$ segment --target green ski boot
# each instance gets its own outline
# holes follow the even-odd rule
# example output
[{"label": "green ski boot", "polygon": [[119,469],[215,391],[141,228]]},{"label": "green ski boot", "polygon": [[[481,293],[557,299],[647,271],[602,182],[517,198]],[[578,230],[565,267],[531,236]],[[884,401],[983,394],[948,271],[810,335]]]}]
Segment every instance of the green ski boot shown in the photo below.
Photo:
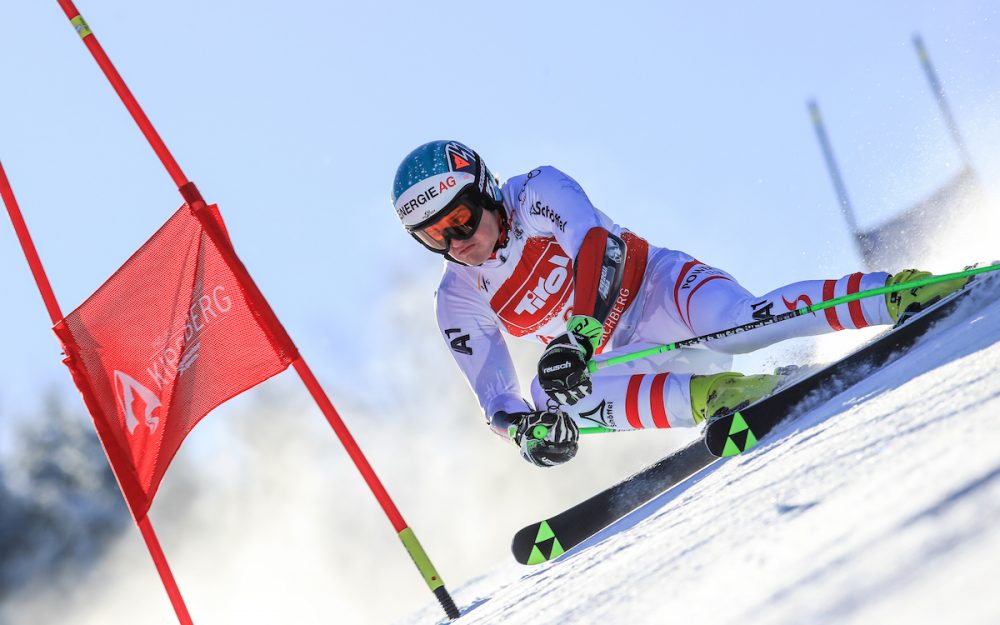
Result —
[{"label": "green ski boot", "polygon": [[[970,278],[963,278],[950,281],[915,287],[910,289],[886,294],[886,302],[889,313],[894,322],[898,323],[903,319],[920,311],[966,285]],[[886,286],[893,285],[929,277],[934,275],[928,272],[912,269],[907,269],[894,274],[887,279]]]},{"label": "green ski boot", "polygon": [[746,376],[734,371],[706,376],[692,375],[690,383],[690,391],[692,411],[695,423],[734,412],[743,408],[772,393],[784,376],[763,374]]}]

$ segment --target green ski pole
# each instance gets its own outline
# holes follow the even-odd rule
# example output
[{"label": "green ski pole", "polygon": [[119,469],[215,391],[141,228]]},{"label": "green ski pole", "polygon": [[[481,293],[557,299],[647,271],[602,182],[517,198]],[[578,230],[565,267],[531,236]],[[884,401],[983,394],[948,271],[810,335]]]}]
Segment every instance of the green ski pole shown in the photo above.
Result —
[{"label": "green ski pole", "polygon": [[[680,341],[662,345],[615,357],[599,362],[592,360],[588,363],[588,368],[591,373],[616,365],[702,343],[727,337],[804,315],[834,307],[849,302],[932,284],[971,277],[979,274],[1000,270],[1000,263],[956,272],[868,290],[831,299],[762,320],[752,322],[724,330]],[[593,434],[614,432],[618,430],[601,426],[579,428],[581,434]]]},{"label": "green ski pole", "polygon": [[765,319],[752,322],[724,330],[615,357],[599,362],[592,360],[588,363],[588,368],[591,373],[616,365],[702,343],[727,337],[804,315],[834,307],[845,303],[936,283],[971,277],[983,273],[1000,270],[1000,264],[997,264],[946,274],[868,290],[827,300]]}]

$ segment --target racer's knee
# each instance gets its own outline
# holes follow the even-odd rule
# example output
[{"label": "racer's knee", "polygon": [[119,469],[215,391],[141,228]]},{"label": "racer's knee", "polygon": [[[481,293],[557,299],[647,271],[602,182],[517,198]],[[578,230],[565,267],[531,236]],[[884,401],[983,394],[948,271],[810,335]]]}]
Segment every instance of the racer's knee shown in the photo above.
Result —
[{"label": "racer's knee", "polygon": [[[691,318],[692,331],[698,336],[724,331],[752,321],[756,299],[746,291],[745,296],[718,303],[713,306],[703,306],[699,308],[697,316],[692,313]],[[732,355],[748,353],[761,348],[759,337],[752,332],[740,332],[727,337],[714,339],[706,342],[705,346],[713,351]]]}]

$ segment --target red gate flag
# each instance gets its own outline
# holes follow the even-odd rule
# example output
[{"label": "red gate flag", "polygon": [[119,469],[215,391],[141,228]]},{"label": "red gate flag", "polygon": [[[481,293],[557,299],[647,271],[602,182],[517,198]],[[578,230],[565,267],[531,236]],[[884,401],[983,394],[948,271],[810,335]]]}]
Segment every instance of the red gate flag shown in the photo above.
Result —
[{"label": "red gate flag", "polygon": [[197,211],[185,204],[85,302],[54,327],[66,354],[65,362],[92,415],[99,436],[136,521],[145,516],[161,480],[184,438],[203,416],[227,400],[286,369],[298,356],[295,348],[234,253],[217,208],[196,201]]}]

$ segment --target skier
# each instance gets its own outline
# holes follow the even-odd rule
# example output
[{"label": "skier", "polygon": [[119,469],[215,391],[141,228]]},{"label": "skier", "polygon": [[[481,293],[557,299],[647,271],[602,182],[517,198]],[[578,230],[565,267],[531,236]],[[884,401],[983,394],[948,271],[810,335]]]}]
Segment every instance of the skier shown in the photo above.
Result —
[{"label": "skier", "polygon": [[[916,310],[965,285],[963,279],[865,299],[704,344],[706,348],[685,349],[616,366],[591,375],[586,363],[717,331],[836,297],[931,275],[921,271],[855,273],[839,279],[796,282],[758,297],[746,290],[729,274],[680,251],[653,246],[594,207],[577,181],[552,166],[540,166],[501,185],[477,153],[457,141],[435,141],[419,146],[403,159],[395,176],[391,200],[404,227],[421,245],[447,259],[435,300],[441,334],[481,404],[492,431],[516,444],[525,459],[541,467],[569,461],[577,452],[580,425],[600,425],[618,430],[693,426],[720,413],[729,413],[773,392],[782,376],[731,373],[732,354],[749,352],[789,338],[897,322],[903,312]],[[531,402],[523,398],[502,333],[546,344],[531,386]]]}]

